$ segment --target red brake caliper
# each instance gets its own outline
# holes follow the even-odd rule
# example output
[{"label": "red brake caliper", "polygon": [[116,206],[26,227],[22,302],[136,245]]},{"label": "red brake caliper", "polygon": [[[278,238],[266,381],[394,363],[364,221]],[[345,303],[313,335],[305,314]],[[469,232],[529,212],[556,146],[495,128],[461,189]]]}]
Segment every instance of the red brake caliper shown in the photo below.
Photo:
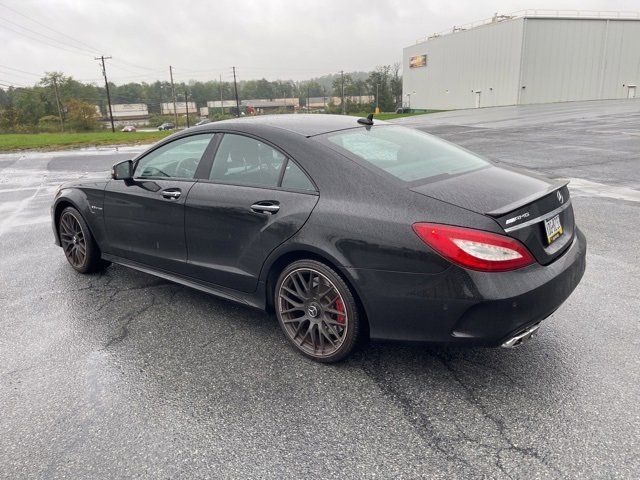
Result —
[{"label": "red brake caliper", "polygon": [[337,317],[337,322],[340,324],[344,325],[345,323],[345,308],[343,303],[341,299],[339,298],[338,298],[335,303],[335,309],[340,313]]}]

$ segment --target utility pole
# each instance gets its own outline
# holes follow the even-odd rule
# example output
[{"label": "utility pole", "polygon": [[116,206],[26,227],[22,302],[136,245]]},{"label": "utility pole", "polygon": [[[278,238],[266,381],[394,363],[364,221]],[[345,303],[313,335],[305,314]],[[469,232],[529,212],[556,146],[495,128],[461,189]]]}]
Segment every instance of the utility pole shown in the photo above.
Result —
[{"label": "utility pole", "polygon": [[240,117],[240,104],[238,94],[236,76],[236,66],[232,67],[233,71],[234,85],[236,104],[237,110],[237,117]]},{"label": "utility pole", "polygon": [[53,74],[52,77],[54,88],[55,95],[57,106],[60,122],[61,127],[61,131],[64,132],[64,124],[59,96],[57,80],[57,74]]},{"label": "utility pole", "polygon": [[188,93],[187,89],[185,89],[184,94],[185,101],[186,115],[186,127],[189,128],[190,126],[189,116],[188,97]]},{"label": "utility pole", "polygon": [[106,57],[103,55],[100,57],[95,57],[95,60],[101,60],[102,65],[102,69],[105,82],[105,86],[107,95],[109,112],[111,126],[112,132],[115,132],[114,120],[113,119],[112,108],[109,88],[106,71],[105,62],[106,59],[110,59],[113,57]]},{"label": "utility pole", "polygon": [[307,113],[311,112],[310,111],[310,86],[308,83],[307,88]]},{"label": "utility pole", "polygon": [[174,112],[175,122],[175,126],[177,129],[178,125],[178,118],[176,100],[176,96],[174,83],[172,70],[172,66],[169,67],[170,72],[170,76],[172,93]]},{"label": "utility pole", "polygon": [[222,78],[222,74],[220,74],[220,106],[222,115],[224,115],[223,98],[223,91]]},{"label": "utility pole", "polygon": [[341,70],[341,100],[342,114],[345,115],[346,113],[346,108],[344,94],[344,71]]},{"label": "utility pole", "polygon": [[326,110],[326,95],[325,88],[323,85],[322,89],[323,99],[323,109]]},{"label": "utility pole", "polygon": [[376,84],[376,106],[375,113],[378,114],[379,114],[380,110],[379,109],[379,84]]}]

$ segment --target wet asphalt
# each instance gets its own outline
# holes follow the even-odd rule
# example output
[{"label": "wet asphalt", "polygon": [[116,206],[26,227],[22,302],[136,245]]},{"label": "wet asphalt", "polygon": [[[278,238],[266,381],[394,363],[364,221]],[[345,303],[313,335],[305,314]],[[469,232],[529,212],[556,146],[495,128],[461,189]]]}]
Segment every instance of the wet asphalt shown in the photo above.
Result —
[{"label": "wet asphalt", "polygon": [[588,268],[581,284],[532,341],[515,350],[450,348],[411,344],[375,343],[340,365],[318,365],[292,352],[272,316],[116,265],[100,275],[76,275],[53,242],[48,210],[56,185],[87,172],[105,170],[115,161],[132,157],[139,148],[0,155],[0,478],[505,478],[637,478],[640,467],[640,266],[640,101],[610,101],[457,111],[405,119],[402,123],[437,134],[502,163],[522,167],[551,176],[569,178],[577,222],[589,239]]}]

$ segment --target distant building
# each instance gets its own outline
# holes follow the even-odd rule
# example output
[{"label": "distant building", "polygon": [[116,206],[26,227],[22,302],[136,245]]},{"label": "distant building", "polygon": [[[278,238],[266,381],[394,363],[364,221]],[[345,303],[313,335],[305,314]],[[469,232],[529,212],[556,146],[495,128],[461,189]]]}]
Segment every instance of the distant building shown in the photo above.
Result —
[{"label": "distant building", "polygon": [[[188,102],[175,102],[175,109],[178,115],[186,115],[188,109],[189,115],[193,114],[197,114],[197,108],[195,102]],[[170,102],[166,103],[161,103],[161,115],[174,115],[174,102]]]},{"label": "distant building", "polygon": [[[207,103],[207,107],[211,109],[216,108],[218,109],[221,108],[221,102],[220,100],[217,100],[213,101],[208,101]],[[225,108],[236,107],[236,101],[234,100],[223,100],[222,103],[222,108]]]},{"label": "distant building", "polygon": [[308,100],[308,107],[312,109],[323,108],[325,108],[331,102],[331,98],[329,97],[309,97]]},{"label": "distant building", "polygon": [[241,101],[241,107],[251,107],[258,113],[280,110],[294,111],[300,107],[300,104],[298,98],[277,98],[275,99],[250,99]]},{"label": "distant building", "polygon": [[[375,96],[371,95],[345,95],[345,101],[348,102],[362,104],[371,103],[375,101]],[[334,96],[329,98],[334,105],[341,105],[342,101],[341,96]]]},{"label": "distant building", "polygon": [[[112,104],[112,111],[114,123],[118,125],[148,125],[149,114],[147,104]],[[108,108],[107,106],[105,114],[102,118],[102,122],[110,122]]]},{"label": "distant building", "polygon": [[508,15],[502,15],[468,25],[456,27],[450,33],[436,34],[403,49],[403,100],[405,106],[418,109],[458,109],[491,106],[640,97],[640,13],[595,12],[530,10]]}]

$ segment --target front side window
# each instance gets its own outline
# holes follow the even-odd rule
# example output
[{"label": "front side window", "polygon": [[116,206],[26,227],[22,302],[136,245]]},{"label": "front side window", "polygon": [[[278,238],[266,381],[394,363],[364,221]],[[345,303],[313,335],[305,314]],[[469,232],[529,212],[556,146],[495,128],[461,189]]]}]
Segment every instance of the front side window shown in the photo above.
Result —
[{"label": "front side window", "polygon": [[286,158],[281,152],[258,140],[241,135],[233,134],[225,134],[219,146],[215,156],[210,176],[210,180],[238,185],[270,187],[277,187],[282,166]]},{"label": "front side window", "polygon": [[348,155],[352,155],[377,167],[401,180],[409,182],[463,173],[489,165],[489,163],[476,155],[452,144],[426,133],[404,127],[388,126],[375,126],[371,128],[357,128],[325,135],[331,146],[336,147]]},{"label": "front side window", "polygon": [[139,160],[136,167],[135,176],[139,178],[170,178],[193,179],[200,161],[213,135],[213,133],[189,136],[181,138],[160,147]]}]

